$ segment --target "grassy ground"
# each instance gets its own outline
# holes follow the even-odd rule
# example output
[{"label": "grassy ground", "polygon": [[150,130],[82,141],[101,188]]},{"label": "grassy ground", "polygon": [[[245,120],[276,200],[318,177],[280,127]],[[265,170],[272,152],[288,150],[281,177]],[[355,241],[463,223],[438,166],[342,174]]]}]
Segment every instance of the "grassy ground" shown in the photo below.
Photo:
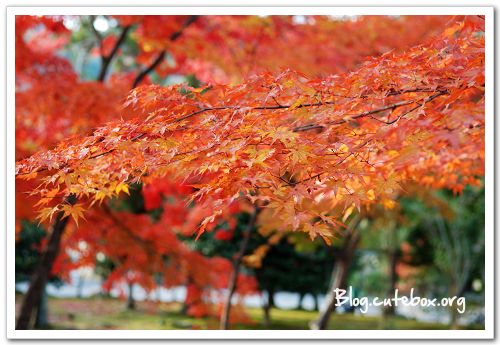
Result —
[{"label": "grassy ground", "polygon": [[[124,310],[125,302],[121,300],[97,298],[85,299],[63,299],[49,298],[49,320],[52,329],[148,329],[152,330],[165,329],[218,329],[218,321],[214,318],[208,318],[196,319],[183,315],[179,312],[181,305],[176,303],[137,302],[137,310],[131,311]],[[385,320],[375,317],[347,314],[333,314],[329,324],[329,329],[447,329],[446,325],[419,322],[398,317],[392,317]],[[308,329],[308,323],[317,316],[317,312],[301,310],[290,310],[272,309],[271,314],[272,323],[268,329]],[[262,310],[257,308],[248,308],[247,311],[252,320],[249,324],[238,324],[231,327],[237,329],[267,329],[262,326]],[[16,296],[16,307],[18,307],[22,296]]]}]

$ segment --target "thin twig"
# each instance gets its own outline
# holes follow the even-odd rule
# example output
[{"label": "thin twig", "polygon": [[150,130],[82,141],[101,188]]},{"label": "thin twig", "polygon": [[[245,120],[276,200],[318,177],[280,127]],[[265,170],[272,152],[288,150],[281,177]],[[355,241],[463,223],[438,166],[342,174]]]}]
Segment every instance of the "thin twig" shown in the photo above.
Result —
[{"label": "thin twig", "polygon": [[[415,103],[421,101],[421,99],[411,100],[396,103],[366,112],[361,113],[349,117],[349,120],[365,117],[388,110]],[[220,107],[214,107],[204,108],[181,117],[174,120],[171,122],[174,123],[179,122],[204,112],[218,110],[227,110],[232,109],[237,110],[243,107],[227,106],[222,106]],[[317,124],[312,124],[304,126],[296,127],[292,130],[295,132],[304,132],[312,129],[323,128],[327,125],[338,125],[348,122],[345,118],[339,120],[327,122],[323,125]],[[277,105],[273,106],[262,106],[250,108],[244,107],[251,110],[266,110],[287,109],[292,107],[292,105]],[[312,107],[330,105],[334,102],[319,102],[317,103],[308,103],[302,104],[294,108]],[[94,159],[106,155],[115,151],[114,148],[107,151],[89,157],[86,159]],[[424,100],[426,103],[431,101],[441,95],[447,94],[447,91],[441,91]],[[17,173],[16,176],[25,175],[33,173],[37,173],[49,170],[48,168],[42,168],[34,171]],[[130,141],[135,141],[146,136],[146,133],[142,133],[133,137]],[[405,115],[419,107],[415,107],[406,112]],[[67,164],[59,168],[60,169],[67,167]]]},{"label": "thin twig", "polygon": [[[132,88],[137,87],[148,74],[155,70],[165,57],[166,53],[166,50],[162,50],[149,66],[148,66],[143,70],[139,72],[134,81]],[[192,15],[186,20],[181,29],[171,34],[169,38],[171,42],[175,41],[181,36],[183,32],[186,28],[197,20],[198,16]]]},{"label": "thin twig", "polygon": [[131,26],[124,26],[119,37],[109,54],[105,56],[106,55],[101,55],[101,67],[99,75],[97,80],[103,82],[105,79],[109,68],[114,57],[117,53],[121,44],[125,41],[127,35],[131,28]]},{"label": "thin twig", "polygon": [[[415,99],[413,100],[403,101],[369,111],[358,114],[333,121],[329,121],[324,124],[311,124],[294,128],[293,131],[296,132],[306,131],[314,129],[322,129],[326,126],[333,125],[339,125],[347,122],[353,120],[365,117],[371,117],[371,115],[377,114],[389,110],[393,110],[400,107],[416,103],[420,101],[420,99]],[[429,102],[436,98],[449,92],[445,91],[439,91],[439,92],[425,99],[424,98],[424,103]],[[405,115],[419,108],[421,106],[419,105],[411,109],[404,114]],[[394,119],[393,121],[385,122],[387,124],[391,124],[395,122]]]}]

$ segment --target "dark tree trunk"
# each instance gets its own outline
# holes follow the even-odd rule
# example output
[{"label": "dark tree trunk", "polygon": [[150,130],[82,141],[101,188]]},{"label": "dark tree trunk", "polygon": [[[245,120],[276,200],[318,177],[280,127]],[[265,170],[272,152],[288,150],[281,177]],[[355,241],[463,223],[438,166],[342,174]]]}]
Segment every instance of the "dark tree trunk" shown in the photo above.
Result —
[{"label": "dark tree trunk", "polygon": [[248,246],[250,238],[251,233],[255,225],[258,214],[260,209],[256,205],[252,214],[243,235],[243,239],[240,245],[240,249],[233,263],[233,269],[229,280],[228,293],[225,299],[223,313],[222,311],[220,322],[220,329],[224,330],[228,329],[231,306],[231,301],[237,287],[237,279],[243,256],[244,256]]},{"label": "dark tree trunk", "polygon": [[270,313],[270,306],[266,303],[263,307],[264,316],[263,320],[263,324],[265,328],[269,328],[270,324],[271,324]]},{"label": "dark tree trunk", "polygon": [[[58,212],[50,235],[48,239],[48,243],[40,261],[32,276],[28,290],[24,297],[15,329],[23,330],[31,328],[34,321],[36,309],[39,309],[42,298],[42,294],[44,293],[49,274],[51,270],[60,248],[61,239],[65,228],[69,218],[67,217],[63,219],[63,212]],[[76,202],[76,197],[70,195],[66,201],[73,206]]]},{"label": "dark tree trunk", "polygon": [[[389,265],[389,286],[386,295],[387,298],[392,298],[394,295],[394,291],[396,287],[398,277],[397,274],[396,269],[398,258],[396,250],[392,250],[388,253]],[[384,316],[395,316],[395,307],[393,304],[384,308]]]},{"label": "dark tree trunk", "polygon": [[314,311],[319,311],[319,295],[315,294],[312,294],[314,302]]},{"label": "dark tree trunk", "polygon": [[264,325],[267,329],[269,327],[271,323],[271,319],[270,312],[272,307],[274,307],[274,293],[272,290],[268,290],[267,293],[267,297],[266,302],[263,306],[264,316]]},{"label": "dark tree trunk", "polygon": [[127,307],[127,310],[135,310],[136,306],[135,301],[133,295],[133,283],[131,282],[129,282],[128,287],[129,291],[128,289]]},{"label": "dark tree trunk", "polygon": [[181,308],[179,312],[183,315],[187,315],[187,311],[189,306],[188,305],[186,298],[182,304]]},{"label": "dark tree trunk", "polygon": [[48,324],[48,298],[47,293],[45,288],[42,294],[42,295],[39,307],[37,309],[36,316],[36,320],[34,328],[39,329],[43,329],[47,328]]},{"label": "dark tree trunk", "polygon": [[299,293],[299,299],[298,304],[296,309],[299,310],[303,310],[302,303],[303,305],[303,301],[305,294],[306,293],[301,293],[303,292]]},{"label": "dark tree trunk", "polygon": [[[19,317],[16,324],[16,329],[28,329],[33,322],[34,314],[40,307],[42,293],[45,289],[46,283],[54,261],[58,254],[62,235],[68,221],[67,217],[62,220],[63,212],[58,212],[50,238],[48,240],[48,245],[46,250],[43,254],[42,260],[32,276],[29,288],[23,300]],[[102,63],[97,80],[101,82],[105,81],[108,70],[114,57],[118,51],[120,46],[125,40],[127,35],[132,26],[125,26],[122,31],[109,56],[101,56]],[[170,38],[171,42],[177,40],[181,35],[184,29],[196,20],[198,16],[190,16],[186,21],[181,30],[173,33]],[[139,74],[134,82],[134,87],[148,74],[158,65],[156,64]],[[66,202],[72,205],[76,204],[77,198],[73,195],[66,197]]]},{"label": "dark tree trunk", "polygon": [[[189,306],[187,300],[187,294],[186,295],[186,297],[185,297],[181,307],[180,312],[183,315],[187,315],[187,310],[188,312]],[[192,281],[190,276],[188,276],[185,283],[186,293],[187,293],[187,292],[188,288]]]},{"label": "dark tree trunk", "polygon": [[268,303],[272,309],[273,308],[275,307],[274,296],[274,290],[270,290],[268,297]]},{"label": "dark tree trunk", "polygon": [[[29,288],[23,300],[19,317],[16,325],[16,329],[28,329],[33,322],[35,311],[40,308],[41,297],[46,285],[53,263],[60,249],[61,238],[67,224],[69,216],[63,219],[63,212],[58,212],[53,226],[52,232],[48,240],[48,244],[40,263],[35,271],[32,275]],[[123,28],[122,32],[111,52],[107,57],[102,57],[102,63],[98,78],[98,81],[103,82],[106,76],[107,71],[114,56],[118,51],[120,45],[125,39],[130,28],[129,26]],[[71,194],[64,201],[71,205],[76,204],[77,200],[75,195]]]},{"label": "dark tree trunk", "polygon": [[320,314],[317,320],[310,322],[310,328],[314,330],[325,330],[331,315],[335,311],[336,305],[335,307],[336,296],[335,289],[345,289],[347,280],[348,271],[350,266],[356,249],[360,240],[360,234],[357,230],[357,225],[359,224],[360,218],[356,218],[353,222],[349,233],[346,235],[343,246],[339,251],[337,260],[335,262],[332,272],[331,285],[328,293],[326,296],[326,308]]}]

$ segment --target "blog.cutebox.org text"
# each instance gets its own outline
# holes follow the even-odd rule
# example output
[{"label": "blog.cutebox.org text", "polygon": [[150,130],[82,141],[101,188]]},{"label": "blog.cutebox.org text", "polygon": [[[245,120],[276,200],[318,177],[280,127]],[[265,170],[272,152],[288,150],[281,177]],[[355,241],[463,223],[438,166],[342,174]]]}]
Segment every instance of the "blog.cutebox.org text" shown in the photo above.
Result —
[{"label": "blog.cutebox.org text", "polygon": [[464,297],[459,297],[455,296],[451,297],[435,298],[429,298],[416,296],[413,287],[411,290],[409,295],[401,295],[398,289],[395,289],[393,297],[387,297],[383,298],[375,297],[371,298],[367,297],[353,297],[353,288],[349,286],[349,290],[337,288],[334,291],[335,300],[334,301],[336,307],[340,307],[346,304],[353,307],[358,308],[361,313],[367,313],[369,306],[380,307],[392,307],[405,306],[431,308],[434,307],[444,307],[448,308],[452,307],[456,307],[458,313],[463,314],[466,308],[466,302]]}]

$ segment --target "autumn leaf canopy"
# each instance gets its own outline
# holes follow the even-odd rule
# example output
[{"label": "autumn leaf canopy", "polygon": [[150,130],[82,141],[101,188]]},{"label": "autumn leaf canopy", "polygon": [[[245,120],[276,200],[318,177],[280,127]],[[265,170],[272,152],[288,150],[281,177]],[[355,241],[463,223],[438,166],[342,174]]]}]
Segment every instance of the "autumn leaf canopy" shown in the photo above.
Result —
[{"label": "autumn leaf canopy", "polygon": [[[78,220],[91,205],[128,191],[128,185],[137,182],[149,183],[165,176],[188,182],[194,188],[190,199],[201,205],[210,204],[213,213],[205,218],[199,231],[236,200],[249,200],[273,213],[283,229],[302,230],[314,236],[330,237],[330,229],[339,226],[344,210],[349,207],[367,207],[375,203],[390,204],[408,181],[435,188],[445,187],[460,192],[467,184],[477,184],[484,171],[484,21],[467,19],[448,28],[439,38],[400,53],[390,52],[368,60],[354,71],[317,78],[290,69],[276,73],[262,72],[238,84],[213,83],[197,89],[183,85],[164,86],[151,85],[134,88],[124,102],[123,119],[95,129],[91,135],[71,138],[60,143],[52,150],[38,152],[16,163],[16,176],[20,179],[39,179],[40,185],[30,193],[40,198],[41,218],[47,218],[60,210]],[[68,205],[65,201],[70,194],[78,198],[76,205]]]}]

